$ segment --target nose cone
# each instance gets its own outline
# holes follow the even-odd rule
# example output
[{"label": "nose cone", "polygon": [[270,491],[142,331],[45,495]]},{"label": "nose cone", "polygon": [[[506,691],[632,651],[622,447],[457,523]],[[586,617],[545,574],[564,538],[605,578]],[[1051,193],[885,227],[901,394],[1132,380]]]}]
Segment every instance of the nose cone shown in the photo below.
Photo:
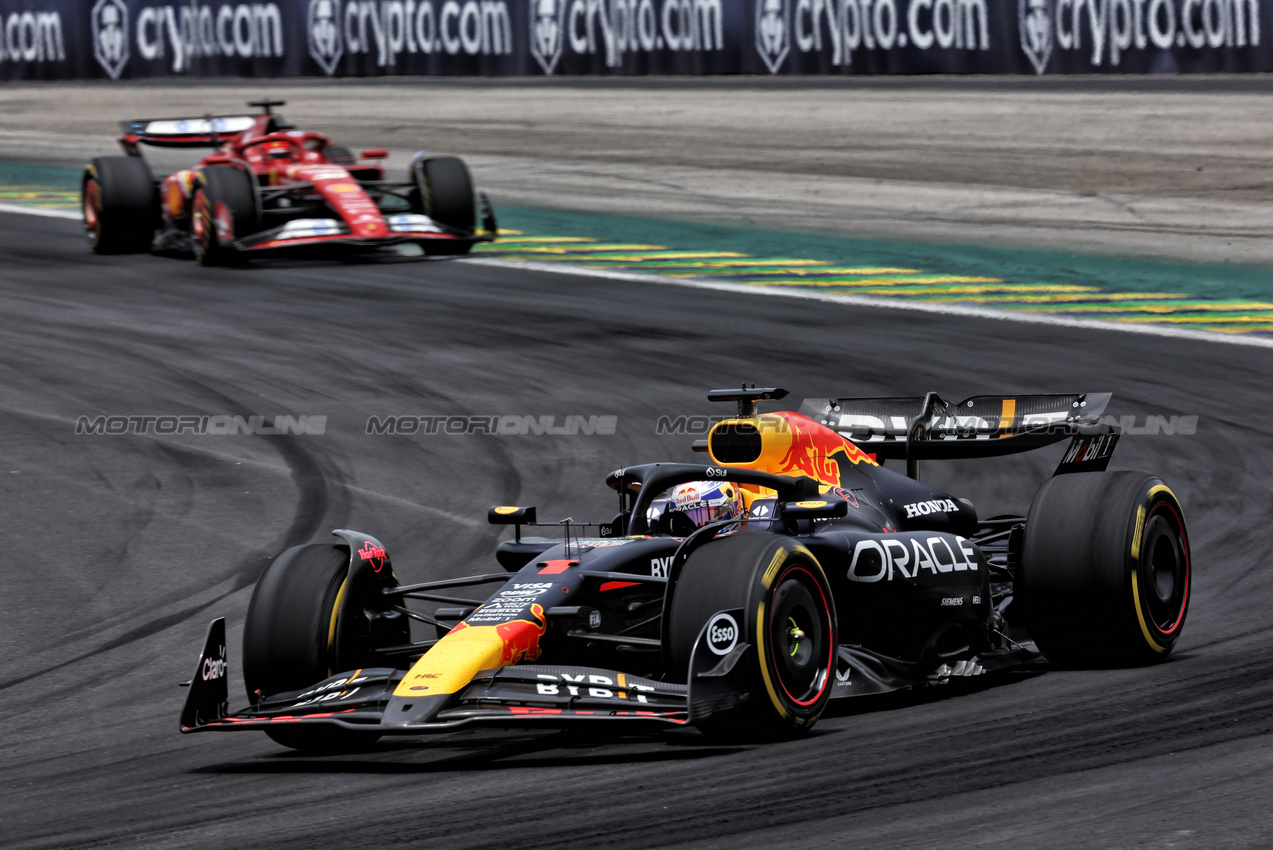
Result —
[{"label": "nose cone", "polygon": [[445,706],[450,698],[449,694],[419,697],[391,697],[385,709],[381,725],[388,729],[404,729],[429,723]]}]

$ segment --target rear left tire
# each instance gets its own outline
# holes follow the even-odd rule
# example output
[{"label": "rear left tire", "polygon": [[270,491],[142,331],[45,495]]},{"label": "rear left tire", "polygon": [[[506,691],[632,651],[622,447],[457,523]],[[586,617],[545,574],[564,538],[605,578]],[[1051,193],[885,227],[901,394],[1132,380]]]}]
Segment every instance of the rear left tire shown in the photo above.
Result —
[{"label": "rear left tire", "polygon": [[139,156],[96,157],[86,165],[81,182],[81,204],[84,226],[91,247],[97,254],[119,254],[144,253],[150,250],[159,222],[159,208],[154,181],[148,165]]},{"label": "rear left tire", "polygon": [[1029,633],[1043,653],[1054,663],[1076,666],[1140,665],[1165,660],[1178,641],[1187,615],[1191,580],[1191,558],[1183,513],[1175,495],[1157,476],[1121,470],[1113,473],[1075,473],[1053,477],[1036,494],[1027,519],[1017,592]]}]

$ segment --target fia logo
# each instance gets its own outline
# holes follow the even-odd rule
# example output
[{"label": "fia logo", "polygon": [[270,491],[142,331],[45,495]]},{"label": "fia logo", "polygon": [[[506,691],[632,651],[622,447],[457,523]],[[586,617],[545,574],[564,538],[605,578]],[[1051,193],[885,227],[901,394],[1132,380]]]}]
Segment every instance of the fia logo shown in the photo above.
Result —
[{"label": "fia logo", "polygon": [[1019,28],[1022,48],[1038,74],[1043,74],[1053,48],[1052,20],[1053,4],[1050,0],[1018,0],[1019,10]]},{"label": "fia logo", "polygon": [[307,30],[309,54],[328,76],[332,75],[343,52],[342,33],[339,25],[340,15],[339,0],[310,0],[308,11]]},{"label": "fia logo", "polygon": [[565,0],[531,0],[533,13],[530,31],[530,52],[547,75],[551,75],[563,52],[565,24]]},{"label": "fia logo", "polygon": [[771,74],[776,74],[789,53],[790,43],[791,19],[789,0],[761,0],[757,2],[756,35],[756,47],[758,52]]},{"label": "fia logo", "polygon": [[112,79],[118,79],[128,61],[129,56],[128,33],[128,12],[123,0],[98,0],[91,11],[91,24],[94,46],[94,56]]}]

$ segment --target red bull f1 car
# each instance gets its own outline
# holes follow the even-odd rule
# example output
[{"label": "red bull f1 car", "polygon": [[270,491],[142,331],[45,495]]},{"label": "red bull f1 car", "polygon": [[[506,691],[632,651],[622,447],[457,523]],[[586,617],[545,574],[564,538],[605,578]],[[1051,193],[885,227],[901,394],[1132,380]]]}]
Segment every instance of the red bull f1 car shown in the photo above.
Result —
[{"label": "red bull f1 car", "polygon": [[[745,388],[710,392],[712,400],[738,403],[738,415],[717,423],[699,446],[708,463],[649,463],[617,469],[605,478],[619,502],[613,519],[588,525],[538,522],[534,506],[493,506],[488,520],[514,530],[494,551],[498,571],[401,585],[383,543],[359,531],[337,530],[335,544],[313,543],[286,549],[269,564],[255,587],[245,622],[242,657],[248,705],[230,711],[224,619],[211,623],[180,719],[182,732],[259,730],[282,745],[312,752],[364,747],[382,736],[427,734],[487,725],[528,728],[612,723],[616,728],[693,726],[713,736],[735,740],[775,739],[802,733],[815,724],[831,700],[987,676],[1045,659],[1062,665],[1131,665],[1163,660],[1181,636],[1188,607],[1191,567],[1185,520],[1174,492],[1154,474],[1106,470],[1120,434],[1100,422],[1109,394],[978,396],[951,405],[939,397],[808,399],[797,412],[757,413],[757,402],[784,397],[785,390]],[[919,471],[925,459],[990,457],[1032,449],[1069,439],[1059,466],[1024,514],[979,518],[972,503],[922,482]],[[694,515],[711,494],[740,498],[742,510],[712,517]],[[557,530],[553,538],[522,534],[548,525]]]},{"label": "red bull f1 car", "polygon": [[[298,130],[272,110],[285,102],[267,100],[250,102],[261,114],[123,121],[123,156],[97,157],[87,164],[82,178],[82,217],[91,248],[99,254],[161,252],[192,256],[210,266],[264,254],[317,249],[361,251],[412,243],[430,255],[465,255],[475,243],[494,240],[497,229],[493,212],[485,196],[475,196],[467,165],[457,157],[418,152],[411,160],[405,180],[389,180],[377,160],[387,156],[386,150],[362,150],[361,159],[323,134]],[[141,146],[213,149],[197,165],[156,180],[141,153]]]}]

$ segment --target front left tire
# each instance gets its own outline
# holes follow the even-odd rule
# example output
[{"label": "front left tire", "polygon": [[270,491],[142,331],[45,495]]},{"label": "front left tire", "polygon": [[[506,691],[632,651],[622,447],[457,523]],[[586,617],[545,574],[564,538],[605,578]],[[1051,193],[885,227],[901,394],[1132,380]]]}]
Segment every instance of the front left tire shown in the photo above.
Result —
[{"label": "front left tire", "polygon": [[238,252],[231,246],[222,244],[218,232],[218,205],[222,206],[227,215],[232,238],[244,237],[260,229],[254,178],[244,170],[229,165],[205,168],[201,173],[192,201],[192,232],[195,254],[201,264],[209,266],[226,265],[238,258]]},{"label": "front left tire", "polygon": [[[363,661],[373,647],[362,645],[352,630],[338,628],[343,603],[347,602],[350,555],[348,546],[310,543],[285,550],[268,565],[253,591],[244,628],[243,645],[244,683],[254,705],[260,698],[308,687],[346,669],[343,664]],[[293,726],[266,729],[267,735],[282,746],[308,752],[334,752],[365,748],[378,740],[379,734],[331,727]],[[409,641],[409,629],[404,618],[395,633],[382,633],[380,638],[390,643]]]},{"label": "front left tire", "polygon": [[[837,657],[838,626],[831,589],[819,561],[802,545],[792,539],[765,534],[738,534],[711,541],[692,553],[684,565],[668,605],[668,658],[671,675],[685,680],[694,647],[704,627],[739,630],[738,641],[751,644],[744,658],[749,699],[731,710],[709,716],[698,727],[710,736],[731,741],[772,740],[792,737],[808,731],[819,719],[830,699]],[[719,612],[742,608],[742,623],[716,618]]]}]

